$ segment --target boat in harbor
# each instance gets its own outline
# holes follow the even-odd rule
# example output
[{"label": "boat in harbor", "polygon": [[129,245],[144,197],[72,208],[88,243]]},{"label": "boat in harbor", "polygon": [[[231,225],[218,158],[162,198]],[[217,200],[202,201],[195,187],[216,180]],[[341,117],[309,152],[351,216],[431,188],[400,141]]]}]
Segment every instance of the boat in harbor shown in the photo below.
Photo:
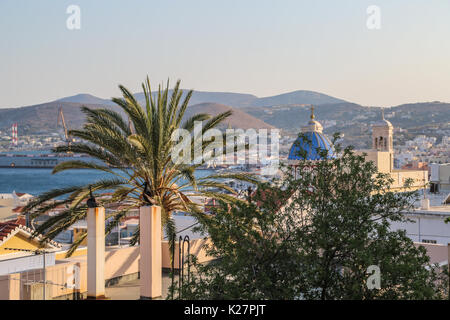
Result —
[{"label": "boat in harbor", "polygon": [[62,162],[78,160],[85,161],[95,162],[100,164],[102,162],[86,155],[74,154],[57,154],[53,153],[35,154],[12,154],[4,153],[0,155],[0,168],[52,168]]}]

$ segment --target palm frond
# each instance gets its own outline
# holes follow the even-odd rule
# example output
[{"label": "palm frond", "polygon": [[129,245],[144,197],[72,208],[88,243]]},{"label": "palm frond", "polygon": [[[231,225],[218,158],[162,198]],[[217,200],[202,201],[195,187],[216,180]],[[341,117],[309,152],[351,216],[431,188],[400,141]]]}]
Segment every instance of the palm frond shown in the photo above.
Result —
[{"label": "palm frond", "polygon": [[71,245],[69,249],[66,253],[65,258],[68,258],[72,256],[72,255],[78,248],[83,242],[86,238],[88,234],[85,232],[80,235],[77,240],[74,241]]},{"label": "palm frond", "polygon": [[65,161],[58,164],[53,168],[52,174],[58,173],[66,170],[79,169],[91,169],[98,170],[106,172],[113,174],[115,174],[115,172],[108,167],[94,162],[87,162],[79,160],[72,160],[68,161]]},{"label": "palm frond", "polygon": [[[99,161],[74,160],[61,163],[54,168],[53,174],[73,169],[88,169],[112,175],[110,179],[103,178],[93,183],[56,189],[44,193],[29,203],[24,210],[32,212],[34,218],[60,206],[64,206],[64,212],[52,217],[36,228],[36,232],[44,233],[44,239],[51,239],[81,219],[85,218],[87,208],[85,202],[90,195],[90,189],[95,193],[102,191],[113,192],[111,197],[99,197],[98,204],[107,207],[118,202],[123,203],[127,207],[122,210],[111,212],[106,219],[110,220],[107,232],[132,208],[138,208],[142,203],[143,184],[146,183],[149,195],[162,209],[162,222],[167,234],[171,237],[175,232],[175,224],[171,216],[174,211],[183,210],[199,215],[203,211],[201,205],[194,202],[190,196],[199,196],[210,197],[227,202],[240,201],[231,195],[213,191],[222,190],[233,194],[233,189],[224,183],[222,179],[237,179],[254,183],[258,182],[256,178],[249,174],[214,174],[196,179],[195,171],[200,164],[190,164],[172,163],[171,154],[174,143],[171,139],[174,130],[185,128],[192,134],[195,121],[203,121],[201,134],[218,126],[233,113],[228,111],[212,117],[207,114],[196,114],[186,120],[184,116],[194,91],[182,92],[179,79],[169,95],[169,81],[164,85],[160,85],[157,91],[152,92],[148,76],[142,85],[145,106],[141,106],[134,95],[125,86],[119,85],[122,97],[111,99],[121,109],[121,113],[107,109],[93,109],[83,106],[82,111],[87,117],[82,129],[70,130],[70,135],[81,140],[68,146],[61,146],[54,149],[55,152],[72,152],[89,156]],[[202,141],[198,145],[193,138],[191,141],[202,155],[206,148],[215,147],[213,141]],[[139,240],[139,227],[134,234],[130,244],[134,244]],[[70,249],[70,255],[81,242],[77,241]],[[126,119],[121,115],[124,111]]]}]

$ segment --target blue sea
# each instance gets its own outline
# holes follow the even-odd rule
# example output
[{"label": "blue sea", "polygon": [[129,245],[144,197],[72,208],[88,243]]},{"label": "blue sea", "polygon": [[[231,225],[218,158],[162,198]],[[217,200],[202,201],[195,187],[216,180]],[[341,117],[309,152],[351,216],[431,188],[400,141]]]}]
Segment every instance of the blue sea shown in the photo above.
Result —
[{"label": "blue sea", "polygon": [[52,174],[52,169],[0,168],[0,193],[11,193],[12,191],[28,193],[33,195],[37,195],[55,188],[65,187],[75,185],[83,185],[90,182],[94,182],[102,178],[110,177],[113,175],[107,174],[103,174],[93,170],[75,170]]},{"label": "blue sea", "polygon": [[[34,168],[0,168],[0,193],[10,193],[14,191],[31,194],[36,196],[52,189],[78,185],[81,186],[95,182],[101,179],[110,178],[115,176],[109,173],[105,173],[95,170],[70,170],[54,174],[52,174],[52,169]],[[3,152],[10,154],[39,154],[48,153],[51,151],[16,151],[12,152]],[[212,173],[212,170],[200,170],[195,173],[198,178]]]},{"label": "blue sea", "polygon": [[[77,170],[70,170],[54,174],[52,174],[52,169],[39,169],[17,168],[0,168],[0,193],[10,193],[14,191],[19,192],[28,193],[34,195],[39,195],[44,192],[48,191],[52,189],[77,185],[82,186],[102,179],[115,177],[112,174],[104,173],[94,170],[87,170],[83,169]],[[213,173],[209,170],[200,170],[195,173],[198,178]]]}]

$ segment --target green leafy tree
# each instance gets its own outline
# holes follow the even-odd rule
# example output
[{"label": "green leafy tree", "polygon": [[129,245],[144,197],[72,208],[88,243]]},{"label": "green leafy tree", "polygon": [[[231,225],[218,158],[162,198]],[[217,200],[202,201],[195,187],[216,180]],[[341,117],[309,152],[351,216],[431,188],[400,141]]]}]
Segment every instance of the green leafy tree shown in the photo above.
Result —
[{"label": "green leafy tree", "polygon": [[[175,231],[174,222],[171,215],[175,211],[180,210],[202,215],[202,208],[192,200],[191,196],[201,196],[212,197],[228,202],[238,201],[230,193],[235,192],[220,179],[231,178],[255,182],[254,177],[248,174],[212,174],[197,179],[195,175],[195,170],[208,159],[203,159],[198,164],[173,162],[171,155],[174,146],[178,141],[172,141],[172,134],[178,129],[186,129],[191,135],[191,161],[195,153],[194,146],[200,146],[200,154],[215,141],[211,140],[196,144],[195,139],[201,139],[200,135],[193,136],[194,122],[203,121],[201,134],[210,129],[215,128],[231,115],[231,110],[212,117],[207,114],[197,114],[188,119],[183,118],[193,91],[188,92],[183,96],[179,80],[169,95],[169,82],[164,90],[160,86],[156,94],[152,94],[148,77],[142,85],[145,100],[143,108],[129,90],[120,85],[119,89],[124,97],[111,99],[120,107],[122,113],[109,109],[93,109],[83,106],[82,110],[86,115],[86,122],[81,130],[70,130],[69,134],[81,141],[70,145],[57,147],[54,152],[72,152],[87,155],[102,162],[84,161],[67,161],[59,164],[54,168],[53,173],[79,169],[90,169],[106,173],[105,178],[90,184],[73,186],[51,190],[41,195],[27,205],[24,210],[32,212],[32,219],[62,205],[66,206],[66,210],[50,218],[37,227],[36,232],[45,234],[44,240],[52,239],[77,221],[85,218],[87,208],[85,200],[90,197],[90,192],[113,191],[112,197],[98,197],[98,204],[107,207],[118,202],[122,209],[113,211],[105,217],[110,221],[106,232],[110,232],[129,211],[149,202],[162,206],[162,222],[171,241]],[[69,256],[85,238],[85,234],[72,244]],[[138,240],[139,230],[133,236],[133,244]],[[145,184],[147,188],[143,197]]]},{"label": "green leafy tree", "polygon": [[[223,204],[214,215],[203,217],[199,229],[211,238],[212,244],[206,249],[210,255],[217,258],[213,263],[203,265],[193,262],[194,271],[189,283],[184,283],[180,297],[192,299],[429,299],[448,297],[448,277],[436,266],[431,265],[423,247],[416,247],[403,231],[391,231],[390,224],[394,221],[407,221],[403,213],[412,209],[412,203],[419,196],[413,191],[408,191],[409,181],[405,186],[405,192],[395,192],[391,190],[392,180],[388,174],[379,173],[372,162],[366,162],[364,156],[355,154],[350,147],[342,150],[339,145],[335,145],[336,158],[318,161],[299,161],[295,180],[290,169],[285,170],[284,178],[270,185],[261,185],[247,203],[233,204]],[[368,286],[369,278],[368,269],[372,265],[380,269],[380,289]],[[317,150],[326,159],[328,155],[327,150]]]},{"label": "green leafy tree", "polygon": [[[294,225],[294,217],[289,214],[274,214],[281,203],[272,199],[284,197],[280,190],[261,184],[250,202],[243,202],[230,205],[222,202],[213,216],[204,216],[200,218],[200,225],[197,230],[208,234],[212,244],[206,248],[208,255],[218,258],[210,264],[204,265],[197,263],[194,256],[190,257],[192,264],[191,270],[196,270],[191,275],[190,282],[186,282],[185,276],[181,293],[182,298],[191,299],[292,299],[300,289],[302,285],[302,274],[298,272],[299,255],[292,230],[285,226]],[[173,289],[176,297],[180,294],[177,283]],[[263,197],[264,201],[259,201],[258,197]]]}]

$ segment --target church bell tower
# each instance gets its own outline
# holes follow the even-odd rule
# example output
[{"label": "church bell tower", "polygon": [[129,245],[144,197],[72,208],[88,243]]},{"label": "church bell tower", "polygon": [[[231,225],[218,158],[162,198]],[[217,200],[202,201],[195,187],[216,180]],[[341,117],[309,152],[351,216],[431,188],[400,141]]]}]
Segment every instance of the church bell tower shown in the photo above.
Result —
[{"label": "church bell tower", "polygon": [[393,153],[393,127],[391,123],[384,118],[384,109],[382,109],[382,119],[374,124],[373,123],[372,130],[372,149],[379,151],[385,151]]},{"label": "church bell tower", "polygon": [[376,152],[377,164],[379,171],[388,172],[392,172],[394,168],[394,160],[393,137],[393,125],[389,121],[385,119],[384,114],[384,109],[382,109],[382,119],[372,125],[372,149]]}]

